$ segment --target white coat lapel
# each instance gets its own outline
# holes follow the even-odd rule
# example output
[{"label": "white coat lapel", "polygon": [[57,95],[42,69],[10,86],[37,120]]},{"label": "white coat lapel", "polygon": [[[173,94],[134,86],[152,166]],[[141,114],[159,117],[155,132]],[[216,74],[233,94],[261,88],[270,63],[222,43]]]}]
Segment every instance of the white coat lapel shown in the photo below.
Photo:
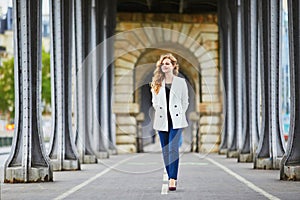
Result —
[{"label": "white coat lapel", "polygon": [[161,90],[162,100],[167,98],[164,96],[166,95],[165,92],[165,80],[163,80],[162,83]]},{"label": "white coat lapel", "polygon": [[177,84],[177,78],[178,77],[174,76],[171,87],[170,91],[170,95],[169,102],[172,102],[173,99],[175,94],[176,94],[176,89],[178,89],[176,82]]}]

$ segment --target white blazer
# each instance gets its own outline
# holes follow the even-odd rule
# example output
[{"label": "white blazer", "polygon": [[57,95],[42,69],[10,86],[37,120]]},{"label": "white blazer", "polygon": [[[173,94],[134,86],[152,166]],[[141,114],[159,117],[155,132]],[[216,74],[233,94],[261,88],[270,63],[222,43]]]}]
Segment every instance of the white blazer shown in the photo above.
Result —
[{"label": "white blazer", "polygon": [[[188,90],[187,85],[185,79],[175,76],[174,76],[170,91],[169,104],[169,109],[173,125],[173,129],[177,129],[187,127],[188,125],[185,113],[188,107],[189,102],[188,101]],[[167,107],[165,87],[165,80],[163,80],[162,85],[157,96],[152,90],[152,103],[155,110],[155,113],[153,127],[155,130],[162,131],[168,131],[168,126]]]}]

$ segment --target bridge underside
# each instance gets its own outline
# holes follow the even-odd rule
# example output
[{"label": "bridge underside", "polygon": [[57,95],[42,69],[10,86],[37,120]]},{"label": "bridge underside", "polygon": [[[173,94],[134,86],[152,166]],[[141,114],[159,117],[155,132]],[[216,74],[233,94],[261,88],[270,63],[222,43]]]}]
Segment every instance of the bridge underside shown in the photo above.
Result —
[{"label": "bridge underside", "polygon": [[[291,127],[286,147],[280,126],[279,88],[280,84],[279,70],[281,55],[281,1],[267,0],[263,1],[249,0],[190,1],[186,0],[158,1],[146,1],[107,0],[103,1],[69,0],[50,0],[52,100],[52,137],[49,152],[45,152],[42,138],[41,125],[40,75],[41,63],[41,0],[14,1],[15,83],[16,98],[15,133],[12,150],[4,168],[4,182],[26,182],[53,181],[52,170],[80,170],[80,163],[96,163],[98,158],[107,158],[112,154],[126,152],[135,152],[143,150],[142,142],[147,142],[147,138],[152,136],[151,122],[152,112],[149,100],[149,81],[159,54],[167,51],[175,54],[179,59],[181,76],[185,77],[189,84],[190,107],[188,111],[190,127],[184,131],[193,151],[215,152],[226,153],[227,157],[237,157],[239,162],[254,162],[254,168],[265,169],[281,169],[280,178],[286,180],[300,180],[300,136],[298,111],[300,107],[299,83],[299,51],[300,47],[299,2],[295,0],[288,0],[289,16],[291,99]],[[72,55],[75,55],[75,97],[76,132],[72,132],[71,79]]]}]

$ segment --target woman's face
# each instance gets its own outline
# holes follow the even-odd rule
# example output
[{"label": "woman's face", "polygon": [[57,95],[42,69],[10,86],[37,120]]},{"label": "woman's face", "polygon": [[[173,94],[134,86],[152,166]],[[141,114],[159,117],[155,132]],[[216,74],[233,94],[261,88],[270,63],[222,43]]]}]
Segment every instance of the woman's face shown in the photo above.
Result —
[{"label": "woman's face", "polygon": [[162,62],[161,68],[162,72],[167,73],[173,73],[174,66],[169,58],[165,58]]}]

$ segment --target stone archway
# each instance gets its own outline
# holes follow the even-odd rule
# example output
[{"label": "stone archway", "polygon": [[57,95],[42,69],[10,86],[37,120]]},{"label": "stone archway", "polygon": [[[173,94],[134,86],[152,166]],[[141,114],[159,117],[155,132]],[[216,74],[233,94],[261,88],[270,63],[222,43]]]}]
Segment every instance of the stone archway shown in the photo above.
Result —
[{"label": "stone archway", "polygon": [[[114,112],[116,115],[116,140],[119,153],[128,152],[136,152],[136,145],[137,123],[136,117],[140,111],[139,101],[135,97],[136,84],[139,80],[135,80],[136,63],[141,61],[143,54],[150,49],[156,49],[165,50],[176,54],[188,61],[194,68],[198,74],[186,73],[184,74],[190,74],[190,78],[195,85],[196,106],[195,111],[200,112],[201,116],[199,122],[201,126],[200,130],[201,138],[201,151],[217,151],[220,140],[221,112],[221,103],[218,58],[218,27],[215,21],[209,21],[211,15],[196,15],[186,20],[185,15],[181,15],[182,19],[175,23],[170,23],[167,18],[163,21],[148,23],[136,20],[129,22],[122,21],[122,14],[119,14],[116,31],[120,34],[116,34],[115,45],[115,71]],[[158,57],[154,57],[152,62],[148,60],[144,65],[141,73],[148,74],[153,71],[153,65],[156,61]],[[136,19],[141,16],[144,20],[153,15],[149,14],[136,15],[132,13],[132,18]],[[197,79],[199,72],[202,76],[201,83],[199,78]],[[202,19],[202,23],[197,22],[198,19]],[[203,18],[208,19],[203,21]]]},{"label": "stone archway", "polygon": [[[152,81],[153,71],[154,71],[156,62],[162,53],[163,54],[169,52],[164,50],[158,49],[148,49],[143,53],[137,61],[135,67],[134,82],[136,83],[135,90],[135,100],[139,105],[140,110],[144,115],[144,120],[141,125],[143,144],[146,145],[153,142],[153,136],[155,136],[155,132],[153,129],[153,116],[154,112],[151,101],[152,97],[150,90],[150,84],[148,84]],[[178,59],[179,66],[180,64],[179,76],[185,78],[187,82],[189,90],[189,106],[187,112],[187,114],[189,125],[188,127],[184,129],[183,136],[183,142],[187,143],[190,146],[192,138],[192,122],[189,118],[191,112],[196,112],[198,104],[195,103],[198,102],[198,97],[196,101],[196,96],[199,96],[199,89],[195,89],[199,87],[199,73],[196,68],[193,67],[191,63],[190,63],[182,57],[176,54],[173,55]]]}]

